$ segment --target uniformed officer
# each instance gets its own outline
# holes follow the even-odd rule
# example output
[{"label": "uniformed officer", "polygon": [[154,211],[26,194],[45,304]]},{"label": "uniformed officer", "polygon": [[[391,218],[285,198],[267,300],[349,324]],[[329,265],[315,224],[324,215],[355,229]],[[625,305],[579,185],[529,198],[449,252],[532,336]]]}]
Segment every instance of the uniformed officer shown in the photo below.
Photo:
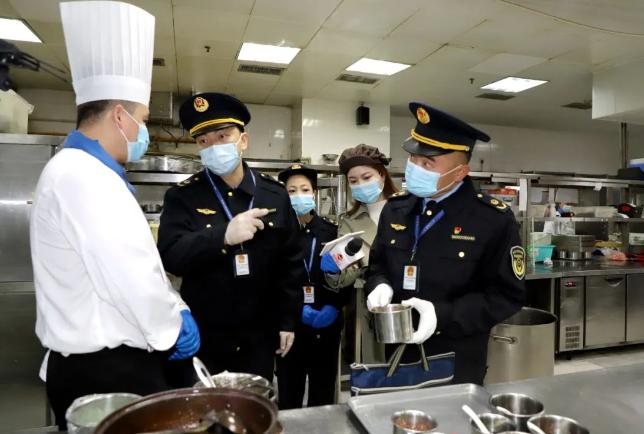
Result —
[{"label": "uniformed officer", "polygon": [[317,187],[317,171],[297,163],[279,174],[279,180],[285,183],[293,206],[299,219],[302,245],[305,256],[300,266],[306,271],[300,284],[303,304],[301,319],[296,326],[297,341],[288,356],[277,361],[277,371],[279,391],[279,409],[302,408],[307,375],[309,383],[307,407],[333,404],[335,400],[336,377],[338,373],[338,354],[343,323],[342,310],[347,300],[348,289],[331,290],[326,286],[324,275],[320,268],[320,252],[324,244],[337,238],[338,227],[335,223],[319,216],[315,212],[315,194]]},{"label": "uniformed officer", "polygon": [[[405,173],[407,192],[390,198],[382,213],[375,241],[371,251],[367,287],[370,292],[367,301],[369,307],[383,306],[391,302],[410,305],[420,314],[414,318],[417,328],[411,342],[424,344],[427,355],[454,351],[456,355],[455,383],[470,383],[482,384],[486,370],[488,336],[491,328],[520,309],[524,300],[525,252],[521,246],[516,221],[509,207],[501,201],[476,191],[469,176],[469,162],[476,140],[488,142],[489,136],[453,116],[422,103],[412,103],[408,106],[418,122],[403,147],[410,154]],[[417,346],[409,346],[403,361],[418,361],[419,353]]]},{"label": "uniformed officer", "polygon": [[202,333],[202,347],[198,355],[213,373],[225,370],[257,374],[272,380],[275,351],[285,357],[293,344],[295,324],[301,313],[302,254],[299,241],[299,225],[284,186],[269,176],[255,172],[242,161],[241,154],[247,149],[249,137],[244,128],[250,120],[250,113],[242,102],[229,95],[218,93],[202,93],[189,98],[180,108],[180,121],[201,148],[200,155],[205,169],[166,192],[160,224],[158,245],[165,267],[169,272],[182,277],[181,294],[190,307]]}]

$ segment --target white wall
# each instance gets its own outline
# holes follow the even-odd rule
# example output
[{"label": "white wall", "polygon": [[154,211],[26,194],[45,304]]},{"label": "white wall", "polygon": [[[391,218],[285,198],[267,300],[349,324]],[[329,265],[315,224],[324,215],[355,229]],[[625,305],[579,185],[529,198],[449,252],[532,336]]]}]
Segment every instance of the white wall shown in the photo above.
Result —
[{"label": "white wall", "polygon": [[344,149],[363,143],[378,147],[383,152],[389,155],[390,139],[390,107],[385,104],[368,104],[370,111],[370,125],[357,126],[355,110],[359,106],[359,102],[336,101],[304,98],[302,102],[302,144],[301,158],[310,158],[313,164],[322,164],[322,154],[329,153],[340,154]]},{"label": "white wall", "polygon": [[[562,131],[522,128],[504,126],[473,124],[493,137],[491,143],[477,144],[471,162],[472,171],[499,171],[503,172],[542,171],[573,172],[581,174],[604,174],[615,175],[620,165],[620,158],[618,132],[618,124],[615,124],[615,133],[589,133],[574,131]],[[403,167],[407,156],[401,146],[415,124],[411,114],[409,117],[391,116],[391,139],[392,167],[397,168]],[[644,142],[641,148],[644,152]]]}]

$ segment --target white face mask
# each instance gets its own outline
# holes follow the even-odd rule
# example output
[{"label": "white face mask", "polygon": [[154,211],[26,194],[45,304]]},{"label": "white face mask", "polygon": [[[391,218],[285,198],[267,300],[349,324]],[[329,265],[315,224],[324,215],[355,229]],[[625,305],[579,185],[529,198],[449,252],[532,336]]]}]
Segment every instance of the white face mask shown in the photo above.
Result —
[{"label": "white face mask", "polygon": [[200,153],[202,164],[218,176],[225,176],[233,172],[237,167],[241,161],[241,156],[237,150],[237,146],[241,140],[241,135],[237,142],[217,145],[212,145],[200,151]]}]

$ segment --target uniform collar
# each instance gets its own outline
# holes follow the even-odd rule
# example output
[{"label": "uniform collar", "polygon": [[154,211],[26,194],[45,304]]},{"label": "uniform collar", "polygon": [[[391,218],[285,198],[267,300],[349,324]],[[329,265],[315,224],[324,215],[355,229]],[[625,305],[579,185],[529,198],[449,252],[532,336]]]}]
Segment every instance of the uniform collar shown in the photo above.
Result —
[{"label": "uniform collar", "polygon": [[322,225],[323,222],[321,217],[319,217],[314,211],[311,212],[313,216],[310,222],[302,227],[302,230],[310,229],[313,232]]},{"label": "uniform collar", "polygon": [[242,162],[243,167],[244,171],[244,175],[242,180],[240,184],[234,189],[229,186],[224,181],[221,177],[211,172],[210,173],[212,179],[215,183],[220,191],[225,192],[236,190],[240,190],[249,195],[254,197],[256,188],[257,176],[255,176],[255,182],[251,174],[251,170],[245,162]]},{"label": "uniform collar", "polygon": [[97,140],[92,140],[77,130],[75,130],[69,134],[64,143],[64,148],[74,149],[78,149],[83,151],[94,157],[122,178],[130,192],[134,193],[136,190],[129,182],[127,179],[124,167],[111,157],[104,149]]}]

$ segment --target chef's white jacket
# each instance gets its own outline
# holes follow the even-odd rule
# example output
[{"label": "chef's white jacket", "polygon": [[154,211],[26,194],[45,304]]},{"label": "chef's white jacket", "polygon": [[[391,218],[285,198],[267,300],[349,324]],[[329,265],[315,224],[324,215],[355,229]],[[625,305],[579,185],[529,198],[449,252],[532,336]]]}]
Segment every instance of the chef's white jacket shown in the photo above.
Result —
[{"label": "chef's white jacket", "polygon": [[149,350],[167,350],[176,342],[182,322],[180,311],[187,308],[168,280],[147,222],[137,202],[122,178],[96,158],[80,149],[63,149],[50,160],[42,173],[36,189],[31,216],[30,238],[37,306],[36,334],[44,347],[64,354],[93,352],[122,345]]}]

